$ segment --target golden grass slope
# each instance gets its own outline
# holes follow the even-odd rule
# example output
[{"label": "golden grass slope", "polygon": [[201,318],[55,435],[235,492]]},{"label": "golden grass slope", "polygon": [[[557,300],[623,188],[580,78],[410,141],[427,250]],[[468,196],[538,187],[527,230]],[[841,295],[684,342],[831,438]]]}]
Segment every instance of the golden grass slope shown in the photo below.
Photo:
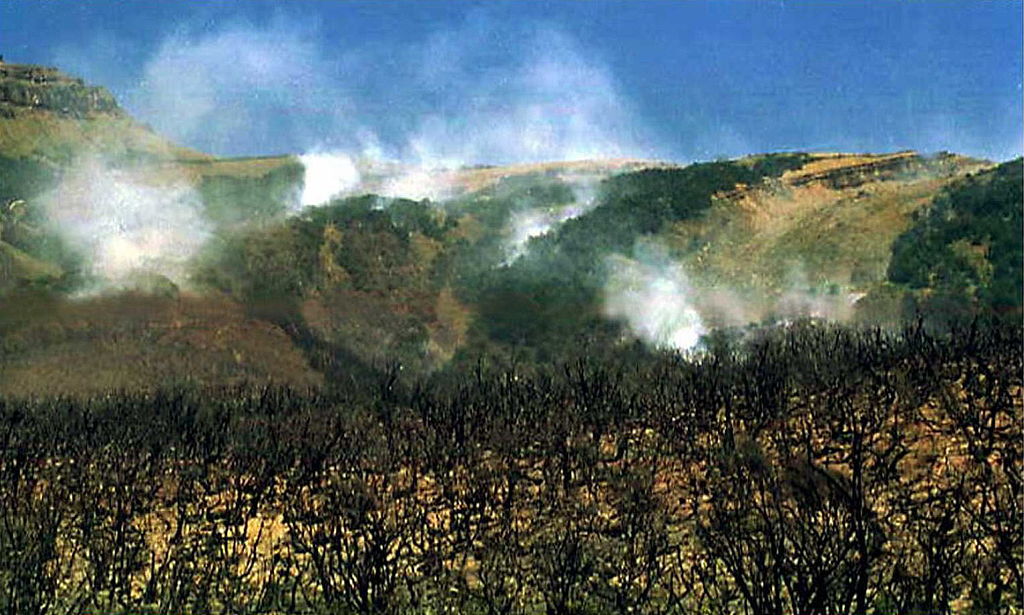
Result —
[{"label": "golden grass slope", "polygon": [[86,118],[65,117],[43,110],[24,110],[11,117],[0,117],[0,153],[11,158],[30,158],[57,164],[65,164],[76,157],[84,155],[98,155],[114,159],[137,156],[147,159],[169,159],[198,160],[209,159],[208,155],[174,144],[127,116],[107,114],[99,114]]},{"label": "golden grass slope", "polygon": [[863,290],[885,279],[893,240],[910,225],[913,214],[956,178],[985,167],[987,163],[953,155],[932,162],[907,151],[888,155],[836,154],[818,155],[801,169],[787,172],[779,179],[721,194],[705,217],[675,224],[666,235],[674,248],[686,254],[688,271],[703,281],[769,293],[781,293],[796,284],[807,286],[836,285],[849,291]]}]

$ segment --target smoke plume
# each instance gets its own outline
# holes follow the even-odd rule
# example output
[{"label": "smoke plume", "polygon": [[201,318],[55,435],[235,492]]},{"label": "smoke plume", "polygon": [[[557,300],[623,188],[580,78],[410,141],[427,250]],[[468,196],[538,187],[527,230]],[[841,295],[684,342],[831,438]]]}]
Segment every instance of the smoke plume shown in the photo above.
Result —
[{"label": "smoke plume", "polygon": [[604,312],[608,317],[625,322],[636,336],[657,348],[684,351],[695,349],[707,331],[699,314],[693,305],[694,291],[682,267],[668,258],[664,251],[655,246],[638,245],[635,259],[613,254],[607,260],[608,278],[606,283]]},{"label": "smoke plume", "polygon": [[303,208],[323,204],[338,196],[347,192],[354,188],[360,183],[361,175],[359,170],[351,157],[344,153],[314,153],[299,156],[299,160],[304,167],[303,182],[303,188],[300,198],[299,207]]},{"label": "smoke plume", "polygon": [[[622,93],[608,68],[599,61],[598,56],[567,34],[552,27],[535,26],[524,31],[502,31],[497,25],[475,22],[455,31],[437,34],[425,47],[418,82],[431,91],[444,92],[438,108],[418,117],[405,150],[405,158],[420,165],[447,165],[473,163],[503,164],[549,160],[570,160],[649,155],[652,149],[643,147],[640,136],[644,131],[629,100]],[[507,47],[511,52],[505,62],[484,57],[486,46],[474,47],[476,39]],[[488,69],[481,74],[478,67],[488,61]]]},{"label": "smoke plume", "polygon": [[190,183],[179,177],[143,178],[104,164],[103,160],[89,159],[80,162],[68,171],[54,191],[44,198],[43,205],[52,224],[86,259],[87,268],[101,286],[124,284],[137,274],[158,274],[179,285],[187,282],[186,265],[210,235],[210,228],[202,216],[202,202]]},{"label": "smoke plume", "polygon": [[139,84],[128,96],[127,107],[161,133],[177,141],[217,155],[257,155],[301,151],[318,147],[331,150],[340,143],[349,143],[353,135],[352,109],[344,86],[342,58],[330,58],[310,38],[303,25],[279,19],[260,27],[244,23],[231,24],[210,32],[198,33],[185,27],[165,39],[145,66]]},{"label": "smoke plume", "polygon": [[505,265],[510,264],[526,254],[529,242],[532,238],[542,236],[555,230],[565,222],[578,217],[590,211],[597,205],[596,192],[592,180],[572,185],[574,199],[572,203],[535,208],[514,212],[511,216],[506,234],[508,238],[505,247]]},{"label": "smoke plume", "polygon": [[379,191],[382,196],[418,200],[424,199],[441,200],[454,196],[455,188],[450,181],[444,167],[435,167],[413,166],[405,168],[397,174],[388,178],[380,188]]},{"label": "smoke plume", "polygon": [[[232,23],[213,29],[184,25],[165,39],[145,65],[126,99],[127,108],[161,132],[180,142],[219,155],[255,155],[294,152],[315,156],[328,152],[355,160],[373,159],[399,164],[407,170],[382,185],[391,196],[421,197],[447,194],[447,187],[425,179],[440,169],[452,169],[474,164],[500,164],[621,157],[650,157],[656,152],[651,135],[599,55],[554,26],[537,23],[509,27],[476,13],[460,24],[387,49],[325,46],[309,31],[317,26],[278,18],[264,23]],[[314,172],[313,191],[329,185],[348,185],[353,170],[348,165],[334,165],[338,178],[326,179],[322,163]],[[314,165],[325,161],[309,158]]]}]

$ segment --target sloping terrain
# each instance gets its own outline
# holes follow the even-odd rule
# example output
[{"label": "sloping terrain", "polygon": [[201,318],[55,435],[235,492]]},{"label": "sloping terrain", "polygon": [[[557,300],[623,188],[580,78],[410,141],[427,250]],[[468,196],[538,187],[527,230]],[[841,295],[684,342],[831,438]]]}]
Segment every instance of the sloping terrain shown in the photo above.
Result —
[{"label": "sloping terrain", "polygon": [[[960,203],[965,212],[986,210],[988,200],[1002,198],[999,215],[1019,226],[1020,199],[985,178],[1014,178],[989,163],[956,155],[785,153],[686,165],[640,160],[596,160],[434,170],[370,160],[351,160],[359,181],[323,205],[303,208],[299,199],[310,176],[298,156],[217,159],[173,145],[128,117],[106,91],[46,68],[1,64],[0,74],[0,284],[3,348],[0,390],[18,394],[144,388],[159,382],[225,383],[248,379],[306,387],[397,362],[410,374],[423,374],[494,352],[543,362],[583,343],[599,350],[638,340],[667,349],[716,329],[811,316],[893,322],[930,303],[935,279],[964,290],[959,312],[1019,310],[1019,270],[1006,265],[1020,249],[1020,235],[986,232],[993,216],[961,215],[960,230],[910,230],[951,209],[944,202]],[[106,280],[91,270],[91,258],[110,244],[91,244],[91,257],[52,217],[82,211],[103,214],[119,206],[96,232],[111,233],[114,248],[133,254],[166,240],[162,218],[170,210],[188,214],[171,220],[177,239],[194,244],[174,274],[157,267]],[[929,274],[933,256],[965,275]],[[918,255],[914,266],[893,265],[893,246],[899,237],[899,255]],[[975,185],[970,199],[956,186]],[[691,329],[679,331],[681,313]]]},{"label": "sloping terrain", "polygon": [[[58,236],[48,231],[37,198],[54,187],[68,168],[85,160],[102,160],[106,166],[131,168],[166,161],[192,162],[210,159],[208,155],[174,144],[136,121],[121,109],[112,95],[105,88],[87,85],[81,80],[49,67],[0,62],[0,220],[0,291],[21,286],[61,286],[71,264]],[[16,213],[10,205],[22,200]]]},{"label": "sloping terrain", "polygon": [[912,215],[953,178],[981,167],[983,163],[956,157],[930,161],[913,154],[898,154],[890,156],[830,156],[819,161],[828,164],[827,170],[819,170],[818,159],[771,182],[721,195],[721,202],[702,220],[681,222],[672,231],[701,246],[693,260],[695,274],[739,284],[758,284],[779,290],[794,269],[800,269],[810,284],[835,283],[852,288],[884,279],[891,243],[909,224]]},{"label": "sloping terrain", "polygon": [[926,304],[941,301],[960,305],[959,310],[977,303],[988,305],[998,312],[1019,316],[1023,301],[1022,271],[1024,224],[1022,188],[1024,184],[1024,165],[1019,158],[964,178],[948,186],[915,219],[913,225],[897,238],[888,270],[889,281],[913,288],[918,299]]},{"label": "sloping terrain", "polygon": [[50,164],[61,164],[85,153],[94,153],[125,160],[182,159],[191,160],[209,158],[204,154],[173,144],[137,122],[124,112],[106,89],[87,85],[80,79],[69,76],[54,68],[0,62],[0,154],[9,158],[26,158]]},{"label": "sloping terrain", "polygon": [[248,316],[237,303],[213,297],[164,297],[129,293],[73,302],[37,296],[7,297],[0,316],[0,395],[29,396],[42,394],[93,395],[122,390],[153,390],[169,386],[201,386],[235,384],[279,384],[302,389],[320,386],[322,379],[284,331],[271,323]]},{"label": "sloping terrain", "polygon": [[[69,299],[79,283],[82,257],[52,225],[42,204],[48,193],[81,161],[100,161],[104,167],[116,168],[147,186],[182,180],[182,170],[213,162],[213,157],[173,144],[128,116],[105,89],[88,85],[53,68],[0,62],[0,394],[94,394],[117,390],[137,390],[184,383],[199,385],[250,382],[285,384],[302,388],[320,385],[321,375],[310,368],[306,359],[280,327],[248,315],[242,305],[223,297],[179,295],[166,281],[155,277],[134,291]],[[246,169],[260,168],[249,162]]]},{"label": "sloping terrain", "polygon": [[958,178],[990,166],[985,162],[954,155],[941,155],[928,159],[910,151],[889,155],[812,155],[812,160],[799,169],[788,171],[778,179],[720,194],[706,217],[678,222],[668,231],[669,243],[682,255],[689,273],[710,287],[723,286],[746,293],[757,300],[749,301],[751,320],[759,320],[773,303],[791,293],[842,295],[834,302],[850,304],[885,280],[893,241],[911,225],[915,213],[927,205],[941,189]]}]

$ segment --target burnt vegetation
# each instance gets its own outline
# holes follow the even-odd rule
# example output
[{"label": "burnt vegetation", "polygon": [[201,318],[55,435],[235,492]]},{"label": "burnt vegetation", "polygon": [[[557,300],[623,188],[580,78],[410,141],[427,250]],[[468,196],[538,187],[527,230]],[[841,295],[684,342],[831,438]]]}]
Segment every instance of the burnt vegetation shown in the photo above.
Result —
[{"label": "burnt vegetation", "polygon": [[940,333],[919,323],[892,334],[803,321],[730,341],[722,335],[706,354],[689,358],[628,348],[541,364],[481,359],[474,368],[408,380],[394,364],[318,394],[281,388],[177,389],[79,399],[0,400],[0,610],[12,613],[457,613],[517,614],[692,613],[1011,613],[1022,609],[1021,327],[980,322]]}]

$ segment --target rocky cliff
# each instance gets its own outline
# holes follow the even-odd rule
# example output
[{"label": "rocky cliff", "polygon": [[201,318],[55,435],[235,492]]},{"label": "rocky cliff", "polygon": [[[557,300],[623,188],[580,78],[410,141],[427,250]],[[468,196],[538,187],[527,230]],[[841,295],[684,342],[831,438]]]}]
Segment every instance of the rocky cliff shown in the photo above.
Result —
[{"label": "rocky cliff", "polygon": [[205,155],[175,145],[135,120],[119,106],[113,95],[105,88],[87,84],[81,79],[66,74],[54,68],[35,65],[0,62],[0,159],[31,161],[50,166],[66,166],[82,156],[100,156],[109,161],[124,162],[208,159]]},{"label": "rocky cliff", "polygon": [[914,151],[904,151],[891,154],[857,156],[846,154],[817,155],[815,160],[800,169],[787,173],[783,178],[790,186],[801,186],[817,183],[834,190],[856,187],[870,182],[904,180],[923,174],[936,175],[947,175],[955,172],[966,163],[978,163],[959,156],[943,153],[931,158],[925,157]]},{"label": "rocky cliff", "polygon": [[803,187],[809,188],[814,187],[832,191],[849,189],[879,182],[892,182],[907,181],[924,177],[951,177],[986,167],[990,164],[985,161],[945,152],[932,156],[924,156],[914,151],[902,151],[889,154],[816,153],[808,155],[808,162],[799,168],[788,171],[779,178],[758,186],[739,185],[736,189],[724,192],[717,196],[722,199],[736,201],[769,189],[775,191]]},{"label": "rocky cliff", "polygon": [[47,110],[61,115],[82,118],[99,113],[118,114],[122,113],[113,95],[106,88],[86,85],[82,79],[71,77],[54,68],[33,65],[0,63],[0,116],[14,117],[21,111],[32,109]]}]

